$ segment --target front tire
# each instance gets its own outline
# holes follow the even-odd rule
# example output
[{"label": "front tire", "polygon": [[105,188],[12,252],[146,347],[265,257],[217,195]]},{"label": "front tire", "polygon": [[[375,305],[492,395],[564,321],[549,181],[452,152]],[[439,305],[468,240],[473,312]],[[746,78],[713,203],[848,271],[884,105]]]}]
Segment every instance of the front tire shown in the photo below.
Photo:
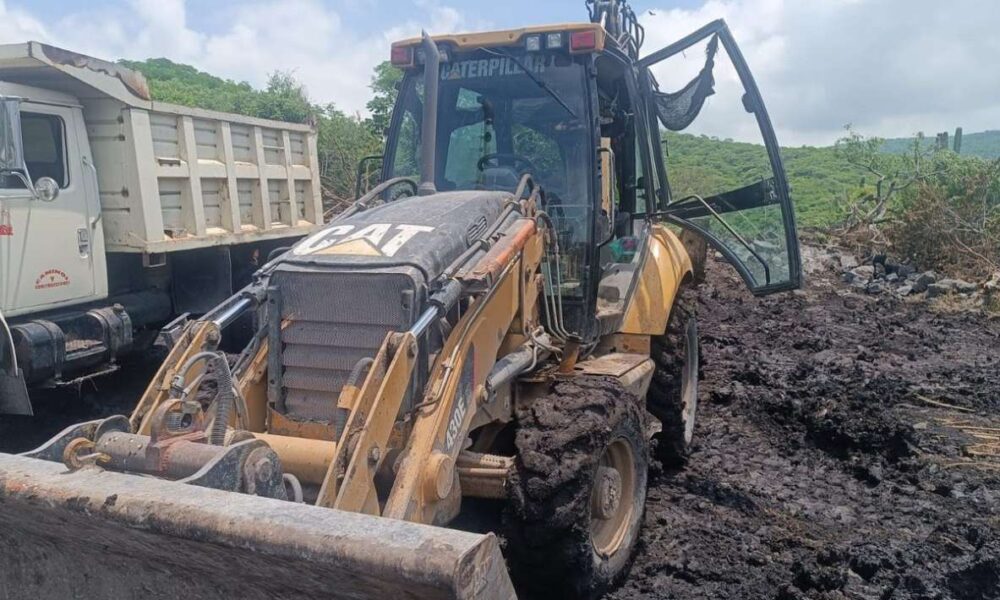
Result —
[{"label": "front tire", "polygon": [[655,437],[657,458],[667,467],[680,467],[686,462],[692,445],[698,398],[698,383],[700,367],[700,346],[698,336],[694,292],[689,288],[682,288],[679,292],[671,311],[669,322],[665,334],[651,339],[651,356],[655,364],[655,371],[647,395],[647,408],[661,423],[661,430]]},{"label": "front tire", "polygon": [[641,401],[626,391],[616,379],[606,377],[580,376],[553,383],[549,394],[518,411],[517,462],[510,481],[511,501],[504,515],[507,558],[519,591],[531,598],[598,598],[625,574],[638,538],[645,506],[649,448],[644,426]]}]

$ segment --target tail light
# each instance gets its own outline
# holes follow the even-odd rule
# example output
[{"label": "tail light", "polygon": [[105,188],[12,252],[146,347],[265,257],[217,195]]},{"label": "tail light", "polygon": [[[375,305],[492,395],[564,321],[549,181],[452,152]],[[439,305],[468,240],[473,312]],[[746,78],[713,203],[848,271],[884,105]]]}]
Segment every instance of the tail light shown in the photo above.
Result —
[{"label": "tail light", "polygon": [[595,50],[597,46],[597,32],[594,30],[581,31],[573,32],[570,37],[570,48],[571,52],[578,52]]},{"label": "tail light", "polygon": [[409,67],[413,65],[414,59],[414,48],[411,46],[393,46],[391,49],[391,65],[398,67]]}]

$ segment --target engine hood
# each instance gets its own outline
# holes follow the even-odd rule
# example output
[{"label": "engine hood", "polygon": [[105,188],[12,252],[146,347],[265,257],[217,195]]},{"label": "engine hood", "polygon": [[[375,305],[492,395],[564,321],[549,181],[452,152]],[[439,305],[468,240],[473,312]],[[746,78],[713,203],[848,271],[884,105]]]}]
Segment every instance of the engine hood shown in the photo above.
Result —
[{"label": "engine hood", "polygon": [[367,270],[398,266],[411,266],[421,271],[428,283],[484,233],[499,216],[505,203],[511,196],[508,192],[488,191],[453,191],[424,196],[407,197],[369,209],[330,224],[297,244],[283,259],[283,263]]}]

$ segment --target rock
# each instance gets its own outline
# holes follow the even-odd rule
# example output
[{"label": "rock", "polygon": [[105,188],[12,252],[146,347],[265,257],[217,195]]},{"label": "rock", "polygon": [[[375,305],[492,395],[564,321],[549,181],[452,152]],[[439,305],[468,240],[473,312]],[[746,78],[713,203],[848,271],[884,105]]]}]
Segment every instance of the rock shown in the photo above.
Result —
[{"label": "rock", "polygon": [[912,293],[913,289],[912,285],[908,284],[904,284],[896,288],[896,293],[902,296],[906,296]]},{"label": "rock", "polygon": [[846,283],[862,284],[872,279],[874,274],[874,268],[869,265],[864,265],[853,268],[842,275],[842,279]]},{"label": "rock", "polygon": [[895,282],[899,280],[899,275],[896,273],[890,273],[885,276],[885,280],[888,282]]},{"label": "rock", "polygon": [[976,284],[957,279],[941,279],[938,283],[942,285],[946,285],[956,292],[963,294],[970,294],[977,291],[978,287]]},{"label": "rock", "polygon": [[932,283],[926,287],[926,298],[934,298],[950,294],[955,290],[952,287],[946,284],[940,283]]},{"label": "rock", "polygon": [[838,255],[838,259],[840,266],[843,270],[850,270],[854,268],[859,266],[859,262],[856,257],[850,254],[842,253]]},{"label": "rock", "polygon": [[945,278],[929,285],[926,291],[928,297],[935,297],[951,293],[958,293],[966,295],[975,293],[979,288],[976,284],[957,279]]},{"label": "rock", "polygon": [[926,291],[929,285],[935,283],[937,280],[937,275],[932,271],[927,271],[917,276],[913,284],[913,291],[917,293],[922,293]]},{"label": "rock", "polygon": [[878,281],[868,283],[865,287],[865,291],[869,294],[876,295],[883,293],[885,290],[884,284]]}]

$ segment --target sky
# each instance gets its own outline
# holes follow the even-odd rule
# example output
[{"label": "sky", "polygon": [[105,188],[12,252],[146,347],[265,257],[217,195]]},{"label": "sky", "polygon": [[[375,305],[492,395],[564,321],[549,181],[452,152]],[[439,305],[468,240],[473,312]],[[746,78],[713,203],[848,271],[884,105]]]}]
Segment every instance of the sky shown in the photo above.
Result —
[{"label": "sky", "polygon": [[[642,53],[649,53],[720,17],[727,21],[757,81],[782,145],[826,145],[835,141],[848,123],[863,134],[896,137],[964,128],[967,133],[1000,127],[1000,0],[647,0],[631,1],[648,34]],[[226,78],[261,86],[271,71],[291,71],[305,86],[314,103],[332,102],[347,113],[364,115],[373,66],[388,58],[391,41],[415,35],[423,28],[433,33],[510,28],[526,25],[587,20],[584,0],[264,0],[0,0],[0,44],[36,40],[106,59],[166,57]],[[727,59],[720,56],[716,67],[717,88],[693,132],[756,141],[753,124],[739,107],[740,87]],[[681,87],[704,63],[703,49],[694,49],[657,66],[654,71],[664,91]]]}]

